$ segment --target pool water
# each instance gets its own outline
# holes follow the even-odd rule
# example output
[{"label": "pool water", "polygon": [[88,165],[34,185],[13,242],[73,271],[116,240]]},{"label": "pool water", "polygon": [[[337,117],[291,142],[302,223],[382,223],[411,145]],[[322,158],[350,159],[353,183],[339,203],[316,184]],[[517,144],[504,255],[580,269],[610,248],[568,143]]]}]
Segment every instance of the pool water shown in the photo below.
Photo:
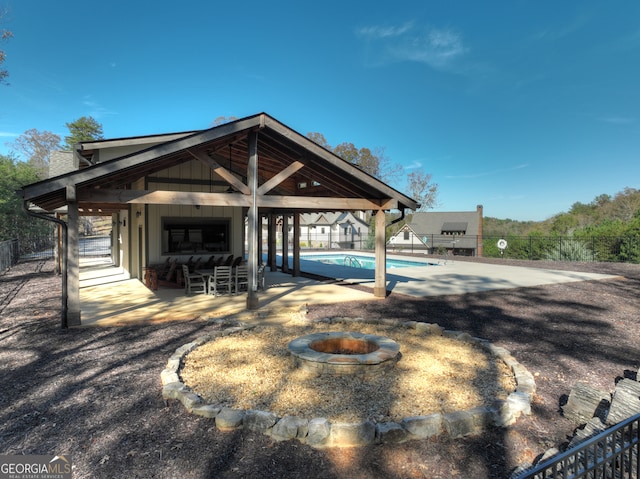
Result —
[{"label": "pool water", "polygon": [[[302,255],[299,257],[303,260],[320,262],[326,264],[336,265],[359,268],[373,270],[375,269],[375,258],[371,256],[339,254],[324,254],[322,255]],[[390,259],[386,259],[386,269],[393,269],[393,268],[434,266],[437,264],[431,263],[406,260]]]}]

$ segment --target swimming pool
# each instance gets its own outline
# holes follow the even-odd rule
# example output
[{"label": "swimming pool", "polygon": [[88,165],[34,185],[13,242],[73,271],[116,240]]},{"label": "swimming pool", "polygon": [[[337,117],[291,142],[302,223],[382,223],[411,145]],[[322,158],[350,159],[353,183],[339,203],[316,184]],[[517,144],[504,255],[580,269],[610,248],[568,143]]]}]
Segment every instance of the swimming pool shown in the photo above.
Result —
[{"label": "swimming pool", "polygon": [[[301,255],[299,259],[310,261],[314,261],[334,265],[374,270],[375,268],[375,257],[362,255],[336,254],[320,254],[318,255]],[[388,269],[420,266],[420,267],[437,265],[433,263],[394,259],[387,258],[386,263],[386,268]]]}]

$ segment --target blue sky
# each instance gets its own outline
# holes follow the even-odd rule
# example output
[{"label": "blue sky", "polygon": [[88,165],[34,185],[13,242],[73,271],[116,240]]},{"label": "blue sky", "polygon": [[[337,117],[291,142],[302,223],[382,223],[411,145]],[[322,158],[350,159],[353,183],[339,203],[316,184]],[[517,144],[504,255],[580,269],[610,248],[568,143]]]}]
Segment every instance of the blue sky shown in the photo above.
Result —
[{"label": "blue sky", "polygon": [[[640,188],[640,2],[625,0],[615,2],[497,1],[431,1],[361,2],[255,2],[163,1],[112,0],[105,2],[30,0],[0,0],[5,12],[0,27],[12,31],[14,38],[0,45],[6,52],[10,86],[0,86],[0,154],[11,151],[6,144],[30,128],[67,135],[65,124],[88,114],[101,123],[107,138],[209,128],[218,116],[243,117],[264,111],[301,133],[321,132],[331,145],[352,141],[357,147],[384,148],[387,158],[408,174],[416,168],[430,174],[439,187],[437,211],[472,211],[481,203],[486,216],[539,221],[570,209],[574,202],[590,203],[599,194],[615,195],[626,187]],[[393,186],[405,190],[402,177]]]}]

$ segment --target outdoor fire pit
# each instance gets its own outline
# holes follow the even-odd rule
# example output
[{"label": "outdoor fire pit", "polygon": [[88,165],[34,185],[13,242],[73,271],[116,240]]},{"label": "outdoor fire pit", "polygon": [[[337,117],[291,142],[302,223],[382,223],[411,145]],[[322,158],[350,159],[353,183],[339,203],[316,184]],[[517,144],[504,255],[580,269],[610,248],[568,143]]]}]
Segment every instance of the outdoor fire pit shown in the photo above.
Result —
[{"label": "outdoor fire pit", "polygon": [[300,337],[288,343],[288,349],[292,355],[294,366],[322,375],[350,375],[362,377],[371,377],[379,375],[394,367],[400,356],[400,348],[399,344],[387,337],[353,332],[327,332],[312,334]]}]

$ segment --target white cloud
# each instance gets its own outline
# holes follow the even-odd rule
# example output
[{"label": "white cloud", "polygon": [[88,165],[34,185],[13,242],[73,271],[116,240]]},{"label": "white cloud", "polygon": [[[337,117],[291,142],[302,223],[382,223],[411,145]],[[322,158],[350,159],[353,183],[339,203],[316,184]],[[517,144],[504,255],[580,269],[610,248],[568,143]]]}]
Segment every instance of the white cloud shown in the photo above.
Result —
[{"label": "white cloud", "polygon": [[432,30],[424,35],[411,38],[407,41],[401,44],[391,47],[391,51],[396,55],[398,59],[424,63],[434,68],[439,69],[445,68],[458,57],[464,54],[468,50],[464,47],[460,35],[448,30]]},{"label": "white cloud", "polygon": [[607,123],[616,124],[633,124],[637,122],[637,119],[632,117],[602,117],[604,118],[600,118],[600,120]]},{"label": "white cloud", "polygon": [[464,44],[461,34],[451,29],[427,28],[417,30],[411,21],[399,26],[372,26],[360,28],[357,33],[367,41],[367,45],[370,55],[374,56],[378,65],[404,61],[423,63],[435,69],[444,70],[450,68],[455,60],[463,56],[469,49]]},{"label": "white cloud", "polygon": [[117,113],[108,109],[104,107],[98,103],[92,100],[90,96],[85,96],[83,101],[83,105],[89,109],[89,116],[94,117],[92,118],[99,119],[108,116],[112,115],[116,115]]},{"label": "white cloud", "polygon": [[413,26],[413,22],[408,22],[403,25],[399,26],[386,26],[388,27],[375,26],[365,27],[361,28],[357,31],[360,35],[373,38],[385,38],[401,36],[411,30]]},{"label": "white cloud", "polygon": [[550,42],[554,42],[570,36],[582,29],[592,21],[592,14],[584,12],[580,12],[573,18],[567,20],[566,23],[560,23],[564,20],[560,17],[556,19],[556,24],[551,26],[547,26],[533,34],[533,40],[541,40]]},{"label": "white cloud", "polygon": [[404,170],[411,170],[418,169],[422,167],[422,162],[418,160],[415,160],[410,163],[410,164],[402,166]]},{"label": "white cloud", "polygon": [[0,132],[0,137],[3,138],[11,138],[20,136],[20,134],[16,133],[1,131]]}]

